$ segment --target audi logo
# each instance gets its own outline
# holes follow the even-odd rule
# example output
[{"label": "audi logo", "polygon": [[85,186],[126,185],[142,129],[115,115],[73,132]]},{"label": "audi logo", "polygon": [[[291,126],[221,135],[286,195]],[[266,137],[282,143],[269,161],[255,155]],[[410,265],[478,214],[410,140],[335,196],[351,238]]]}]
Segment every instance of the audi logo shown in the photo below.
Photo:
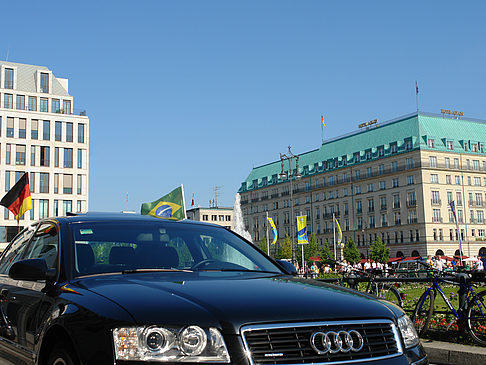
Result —
[{"label": "audi logo", "polygon": [[354,330],[346,331],[342,330],[337,332],[334,331],[324,332],[319,331],[312,334],[310,341],[312,347],[317,354],[324,355],[328,353],[333,354],[340,352],[344,353],[353,352],[358,352],[363,348],[364,342],[362,335],[358,331]]}]

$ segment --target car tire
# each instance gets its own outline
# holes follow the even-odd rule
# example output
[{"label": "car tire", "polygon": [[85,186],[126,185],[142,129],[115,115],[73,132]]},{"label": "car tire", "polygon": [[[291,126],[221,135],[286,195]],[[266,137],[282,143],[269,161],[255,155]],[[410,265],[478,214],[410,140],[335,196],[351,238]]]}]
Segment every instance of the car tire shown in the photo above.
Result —
[{"label": "car tire", "polygon": [[79,365],[75,357],[73,348],[68,343],[62,342],[54,347],[49,356],[47,363],[47,365]]}]

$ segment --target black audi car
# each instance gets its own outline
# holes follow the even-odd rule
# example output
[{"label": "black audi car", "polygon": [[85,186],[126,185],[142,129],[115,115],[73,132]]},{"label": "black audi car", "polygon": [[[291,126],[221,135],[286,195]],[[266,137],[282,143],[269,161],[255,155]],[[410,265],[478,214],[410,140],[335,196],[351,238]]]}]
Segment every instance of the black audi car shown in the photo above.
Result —
[{"label": "black audi car", "polygon": [[212,364],[428,364],[427,359],[411,322],[401,309],[385,301],[330,284],[295,277],[284,262],[275,261],[233,232],[218,226],[189,221],[168,221],[146,216],[126,214],[87,214],[43,220],[19,233],[0,257],[0,364],[99,365],[166,364],[189,363]]}]

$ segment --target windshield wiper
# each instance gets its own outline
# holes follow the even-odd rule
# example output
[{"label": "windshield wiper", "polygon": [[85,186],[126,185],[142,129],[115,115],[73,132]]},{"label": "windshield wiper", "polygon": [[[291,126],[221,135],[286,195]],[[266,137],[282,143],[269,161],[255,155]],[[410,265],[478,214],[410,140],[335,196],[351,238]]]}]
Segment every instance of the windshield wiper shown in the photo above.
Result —
[{"label": "windshield wiper", "polygon": [[195,271],[186,269],[164,268],[141,268],[139,269],[134,269],[124,270],[123,269],[122,274],[140,273],[149,272],[186,272],[191,273]]},{"label": "windshield wiper", "polygon": [[217,268],[213,269],[209,269],[197,270],[200,271],[205,271],[212,272],[210,271],[223,272],[243,272],[262,273],[279,274],[283,274],[282,272],[268,271],[260,270],[240,269],[230,269],[220,268]]}]

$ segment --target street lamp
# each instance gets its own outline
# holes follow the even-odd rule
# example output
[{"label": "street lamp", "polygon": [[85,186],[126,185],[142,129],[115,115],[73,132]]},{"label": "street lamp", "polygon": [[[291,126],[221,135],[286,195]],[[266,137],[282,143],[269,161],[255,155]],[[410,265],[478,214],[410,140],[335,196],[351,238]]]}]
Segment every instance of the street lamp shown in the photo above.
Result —
[{"label": "street lamp", "polygon": [[[299,156],[295,155],[291,152],[291,146],[288,146],[288,154],[280,154],[281,164],[281,172],[279,175],[282,180],[289,179],[290,183],[290,192],[291,214],[291,218],[292,250],[292,263],[295,264],[296,252],[296,248],[294,242],[294,235],[295,237],[294,228],[294,220],[293,205],[294,205],[292,196],[293,192],[292,183],[292,179],[298,180],[301,178],[301,174],[299,172],[299,164],[298,166]],[[288,175],[284,170],[284,160],[287,160],[289,164]],[[296,161],[296,171],[294,174],[291,165],[292,167],[292,161],[294,158]]]}]

